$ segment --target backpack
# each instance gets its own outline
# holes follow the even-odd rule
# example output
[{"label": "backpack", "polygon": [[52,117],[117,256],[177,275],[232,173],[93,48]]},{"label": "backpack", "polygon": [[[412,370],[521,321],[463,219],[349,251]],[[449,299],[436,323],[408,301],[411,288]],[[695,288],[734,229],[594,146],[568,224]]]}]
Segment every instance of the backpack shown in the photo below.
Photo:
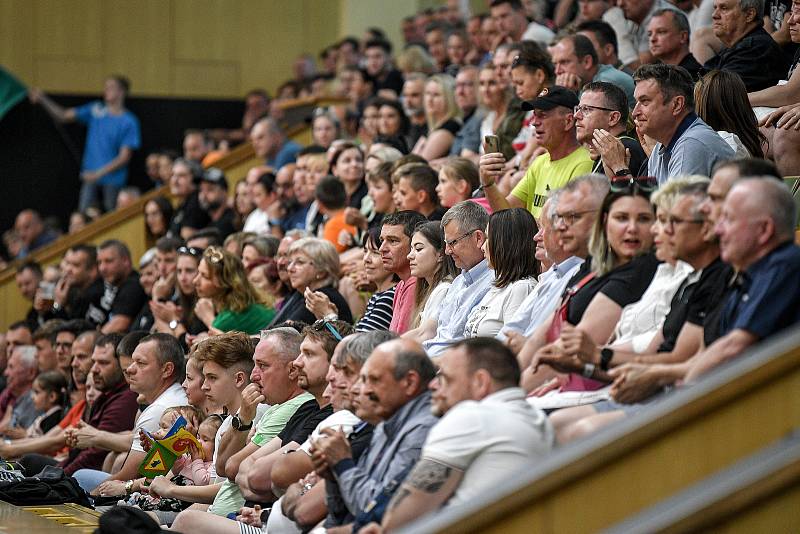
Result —
[{"label": "backpack", "polygon": [[73,503],[89,508],[94,508],[87,494],[80,486],[75,478],[65,474],[62,468],[53,466],[46,466],[41,472],[34,476],[15,481],[8,481],[0,482],[0,500],[19,506],[42,505]]}]

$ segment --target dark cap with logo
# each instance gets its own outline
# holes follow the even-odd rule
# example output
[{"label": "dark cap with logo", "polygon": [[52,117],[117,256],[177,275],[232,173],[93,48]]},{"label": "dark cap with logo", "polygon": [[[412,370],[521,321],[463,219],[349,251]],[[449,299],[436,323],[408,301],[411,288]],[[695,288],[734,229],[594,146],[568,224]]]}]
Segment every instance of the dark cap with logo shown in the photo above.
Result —
[{"label": "dark cap with logo", "polygon": [[580,103],[576,93],[562,86],[554,86],[552,87],[543,89],[536,98],[530,101],[522,101],[521,108],[526,111],[537,109],[547,111],[559,106],[565,107],[571,110]]},{"label": "dark cap with logo", "polygon": [[204,171],[200,181],[205,182],[211,183],[220,187],[227,191],[228,189],[228,185],[227,180],[223,172],[218,168],[214,167],[210,167]]}]

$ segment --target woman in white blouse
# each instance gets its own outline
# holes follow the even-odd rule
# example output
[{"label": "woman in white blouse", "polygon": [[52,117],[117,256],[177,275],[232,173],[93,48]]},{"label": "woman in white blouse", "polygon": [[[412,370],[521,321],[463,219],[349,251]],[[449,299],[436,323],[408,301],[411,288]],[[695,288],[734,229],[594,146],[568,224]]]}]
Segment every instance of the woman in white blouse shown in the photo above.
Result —
[{"label": "woman in white blouse", "polygon": [[483,246],[489,265],[495,272],[495,280],[491,289],[471,312],[465,326],[464,337],[495,337],[507,321],[513,317],[527,295],[535,288],[538,263],[535,257],[535,247],[534,236],[538,231],[534,218],[528,210],[521,208],[512,208],[493,213],[490,217],[486,233],[487,238]]},{"label": "woman in white blouse", "polygon": [[411,250],[408,256],[411,275],[417,277],[414,309],[412,313],[411,329],[401,337],[422,340],[418,337],[425,331],[426,327],[435,329],[439,314],[439,310],[453,279],[458,273],[452,258],[443,251],[445,247],[443,230],[439,221],[420,223],[415,229],[411,242]]}]

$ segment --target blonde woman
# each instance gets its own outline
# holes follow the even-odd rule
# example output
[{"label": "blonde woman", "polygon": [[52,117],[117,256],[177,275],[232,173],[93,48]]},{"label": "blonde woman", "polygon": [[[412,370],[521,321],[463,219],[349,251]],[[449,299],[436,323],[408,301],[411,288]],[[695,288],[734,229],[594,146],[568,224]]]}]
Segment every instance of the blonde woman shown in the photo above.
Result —
[{"label": "blonde woman", "polygon": [[445,74],[439,74],[429,77],[425,85],[423,102],[428,128],[428,133],[420,138],[415,145],[412,152],[430,161],[448,155],[456,135],[461,128],[460,111],[456,104],[454,92],[455,84],[453,77]]}]

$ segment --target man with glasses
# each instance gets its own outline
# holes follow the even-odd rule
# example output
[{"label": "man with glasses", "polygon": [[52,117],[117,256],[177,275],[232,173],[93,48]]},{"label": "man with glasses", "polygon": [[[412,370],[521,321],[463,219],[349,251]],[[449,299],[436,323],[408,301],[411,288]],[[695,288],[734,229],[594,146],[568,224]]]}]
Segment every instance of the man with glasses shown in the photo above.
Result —
[{"label": "man with glasses", "polygon": [[489,290],[494,280],[494,272],[488,267],[483,248],[486,238],[485,232],[488,223],[489,215],[483,207],[471,201],[463,201],[450,208],[442,219],[441,224],[444,231],[445,245],[445,253],[452,257],[456,266],[463,271],[454,280],[446,295],[439,316],[436,332],[425,332],[423,346],[431,357],[437,356],[451,344],[462,339],[467,318],[472,310]]},{"label": "man with glasses", "polygon": [[561,187],[577,176],[591,172],[593,164],[587,149],[579,145],[576,136],[576,130],[573,112],[579,102],[575,93],[563,87],[553,86],[542,91],[537,98],[532,101],[523,102],[522,109],[534,111],[533,125],[536,130],[534,136],[539,145],[545,148],[548,152],[537,157],[530,166],[522,179],[506,197],[495,182],[503,175],[506,158],[500,153],[489,153],[481,156],[479,168],[482,187],[493,211],[516,207],[525,207],[536,217],[540,217],[542,208],[551,190]]},{"label": "man with glasses", "polygon": [[637,139],[627,135],[628,107],[628,100],[623,90],[610,82],[591,82],[585,86],[578,105],[574,109],[577,139],[582,145],[588,149],[595,164],[592,172],[605,175],[613,181],[618,175],[622,177],[642,175],[642,171],[646,172],[647,157]]}]

